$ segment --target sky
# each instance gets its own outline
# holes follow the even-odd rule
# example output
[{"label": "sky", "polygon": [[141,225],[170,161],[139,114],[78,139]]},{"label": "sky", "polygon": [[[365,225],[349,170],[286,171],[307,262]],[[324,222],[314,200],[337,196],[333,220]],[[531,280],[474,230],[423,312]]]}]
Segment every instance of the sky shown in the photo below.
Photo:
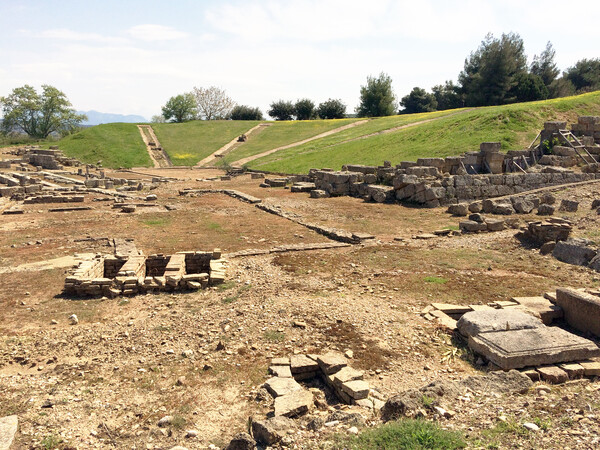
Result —
[{"label": "sky", "polygon": [[360,86],[366,83],[367,77],[385,73],[391,76],[395,93],[400,99],[416,86],[428,89],[447,80],[456,80],[467,56],[479,46],[486,34],[518,33],[523,39],[529,62],[551,41],[556,51],[555,61],[562,72],[582,58],[600,58],[600,1],[476,0],[359,0],[173,0],[169,1],[137,0],[0,0],[0,96],[9,94],[14,88],[28,84],[38,88],[47,83],[63,91],[77,110],[141,115],[150,120],[172,96],[191,91],[193,87],[219,86],[238,104],[260,107],[264,114],[272,101],[310,98],[317,104],[330,98],[340,98],[353,111],[359,101]]}]

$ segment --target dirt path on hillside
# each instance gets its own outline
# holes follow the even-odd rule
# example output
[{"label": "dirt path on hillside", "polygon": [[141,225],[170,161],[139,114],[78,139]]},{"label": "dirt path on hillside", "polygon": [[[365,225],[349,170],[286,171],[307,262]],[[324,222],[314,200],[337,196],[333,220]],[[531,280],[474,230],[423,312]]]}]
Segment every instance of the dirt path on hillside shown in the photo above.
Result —
[{"label": "dirt path on hillside", "polygon": [[[234,139],[210,155],[206,157],[197,163],[195,167],[200,167],[205,166],[218,158],[223,157],[227,153],[238,147],[239,145],[243,145],[243,142],[238,141],[239,137],[235,137]],[[272,125],[269,123],[260,123],[254,127],[244,133],[248,139],[254,132],[262,128],[266,128]]]},{"label": "dirt path on hillside", "polygon": [[162,148],[151,126],[149,125],[138,125],[141,136],[146,146],[148,153],[156,168],[165,167],[172,167],[173,165],[170,159],[166,153]]},{"label": "dirt path on hillside", "polygon": [[309,138],[270,150],[261,153],[256,155],[241,159],[232,163],[233,166],[242,166],[247,163],[251,161],[255,160],[279,151],[301,145],[312,141],[318,139],[329,136],[333,134],[336,134],[347,129],[355,127],[363,124],[369,121],[369,119],[365,119],[367,120],[362,120],[327,131]]}]

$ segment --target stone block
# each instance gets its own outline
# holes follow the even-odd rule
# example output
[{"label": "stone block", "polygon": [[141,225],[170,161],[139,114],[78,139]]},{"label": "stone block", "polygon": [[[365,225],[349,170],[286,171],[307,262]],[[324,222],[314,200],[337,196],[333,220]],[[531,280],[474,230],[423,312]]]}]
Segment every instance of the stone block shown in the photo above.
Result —
[{"label": "stone block", "polygon": [[292,378],[273,377],[268,380],[263,385],[272,396],[276,398],[282,396],[286,395],[299,390],[303,390],[302,386],[299,384]]},{"label": "stone block", "polygon": [[544,366],[542,367],[538,367],[537,370],[539,372],[542,379],[544,381],[555,384],[560,384],[566,382],[569,378],[567,373],[559,367],[555,366]]},{"label": "stone block", "polygon": [[10,449],[18,429],[18,415],[12,415],[0,418],[0,449],[5,450]]},{"label": "stone block", "polygon": [[590,332],[597,336],[600,336],[600,298],[596,296],[577,290],[569,288],[559,288],[556,292],[556,303],[563,309],[565,321],[571,326],[576,329],[583,332]]},{"label": "stone block", "polygon": [[476,352],[483,355],[490,361],[504,370],[549,364],[577,361],[600,355],[600,350],[594,342],[568,332],[557,327],[539,327],[541,328],[503,331],[495,331],[479,334],[475,336],[469,336],[469,347]]},{"label": "stone block", "polygon": [[579,363],[583,368],[584,372],[583,373],[584,376],[600,376],[600,361],[589,361],[585,360],[587,361],[580,361]]},{"label": "stone block", "polygon": [[369,387],[368,383],[362,380],[353,380],[342,384],[341,389],[344,392],[349,395],[352,399],[357,400],[367,398],[369,393]]},{"label": "stone block", "polygon": [[341,369],[347,365],[347,360],[342,354],[334,352],[330,352],[326,354],[318,356],[317,361],[320,367],[324,374],[329,375],[339,371]]},{"label": "stone block", "polygon": [[457,216],[467,216],[469,209],[468,210],[468,205],[464,203],[461,203],[457,204],[449,205],[447,212],[450,214]]},{"label": "stone block", "polygon": [[464,314],[473,310],[470,306],[465,306],[443,303],[438,303],[434,302],[431,306],[436,309],[441,311],[447,314]]},{"label": "stone block", "polygon": [[595,249],[588,246],[589,241],[582,239],[567,239],[569,240],[557,242],[552,255],[560,261],[570,264],[579,265],[587,265],[596,255],[597,251]]},{"label": "stone block", "polygon": [[487,219],[485,222],[488,231],[494,232],[497,231],[502,231],[505,227],[505,222],[504,220],[496,219]]},{"label": "stone block", "polygon": [[312,393],[304,389],[301,389],[279,397],[275,398],[275,402],[274,406],[275,410],[275,416],[295,417],[303,414],[309,411],[312,407],[314,403],[314,398]]},{"label": "stone block", "polygon": [[291,369],[291,373],[295,376],[299,374],[316,372],[319,370],[319,366],[317,362],[311,359],[304,355],[300,354],[298,355],[292,355],[290,359]]},{"label": "stone block", "polygon": [[362,380],[364,375],[362,371],[357,370],[348,366],[344,367],[334,374],[333,375],[333,385],[338,388],[341,388],[341,385],[347,382],[357,380]]},{"label": "stone block", "polygon": [[584,374],[584,368],[581,364],[577,363],[563,363],[565,364],[560,364],[559,367],[566,372],[570,379],[573,379],[580,378],[585,375]]},{"label": "stone block", "polygon": [[285,366],[270,366],[268,371],[276,377],[285,378],[292,378],[292,374],[289,365]]},{"label": "stone block", "polygon": [[461,317],[457,323],[458,329],[463,336],[475,336],[481,333],[496,331],[531,329],[539,328],[544,326],[542,321],[538,318],[520,311],[512,309],[493,309],[489,308],[483,310],[468,312]]},{"label": "stone block", "polygon": [[470,232],[485,231],[487,230],[487,226],[485,223],[481,223],[469,220],[465,220],[467,221],[463,221],[459,222],[459,227],[461,231],[466,232]]},{"label": "stone block", "polygon": [[559,211],[568,212],[576,212],[578,208],[579,202],[572,200],[567,199],[563,199],[559,208]]}]

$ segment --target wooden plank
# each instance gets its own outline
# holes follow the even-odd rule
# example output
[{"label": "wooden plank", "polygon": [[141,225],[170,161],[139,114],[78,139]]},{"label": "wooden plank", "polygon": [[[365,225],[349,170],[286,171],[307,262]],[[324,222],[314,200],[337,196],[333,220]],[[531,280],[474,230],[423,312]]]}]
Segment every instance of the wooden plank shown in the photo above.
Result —
[{"label": "wooden plank", "polygon": [[534,145],[538,138],[540,138],[541,134],[541,131],[540,131],[534,140],[533,140],[528,148],[531,149],[532,149]]}]

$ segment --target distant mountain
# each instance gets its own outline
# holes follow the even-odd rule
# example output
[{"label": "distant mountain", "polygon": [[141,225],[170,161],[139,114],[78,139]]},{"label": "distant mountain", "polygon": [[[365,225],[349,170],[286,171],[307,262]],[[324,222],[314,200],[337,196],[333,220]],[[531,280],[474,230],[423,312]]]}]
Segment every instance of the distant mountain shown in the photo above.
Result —
[{"label": "distant mountain", "polygon": [[147,118],[137,115],[127,115],[108,113],[103,113],[92,110],[90,111],[76,111],[80,114],[85,114],[89,119],[81,124],[85,126],[90,126],[102,124],[119,122],[128,123],[148,122]]}]

